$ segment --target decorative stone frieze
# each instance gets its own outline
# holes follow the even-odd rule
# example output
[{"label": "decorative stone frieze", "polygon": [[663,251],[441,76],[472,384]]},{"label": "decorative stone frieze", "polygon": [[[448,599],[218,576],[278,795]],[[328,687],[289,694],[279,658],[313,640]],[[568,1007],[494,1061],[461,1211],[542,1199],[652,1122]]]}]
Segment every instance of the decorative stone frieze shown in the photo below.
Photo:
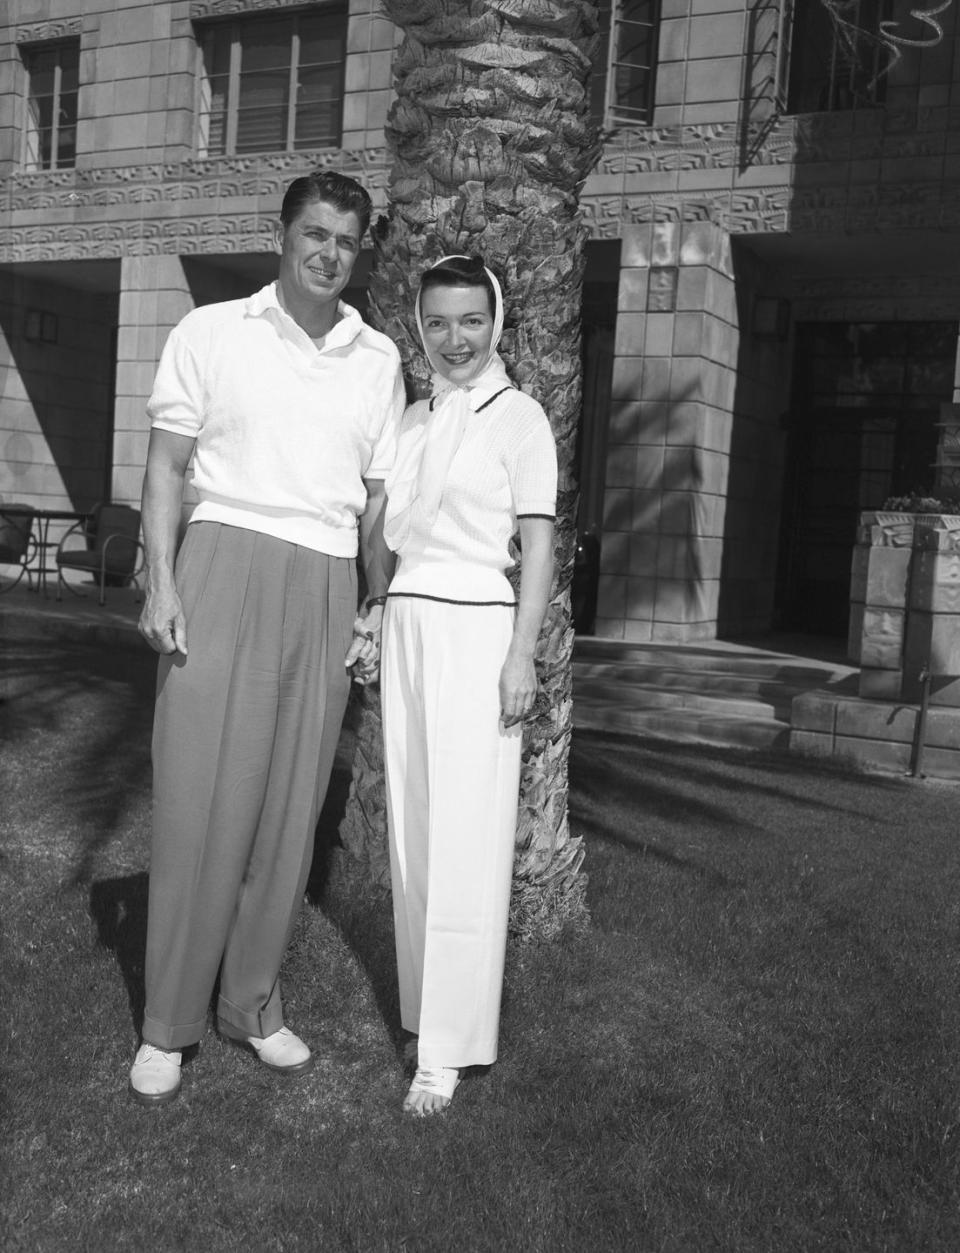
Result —
[{"label": "decorative stone frieze", "polygon": [[763,231],[785,231],[788,227],[788,220],[791,216],[791,202],[793,198],[790,188],[779,187],[761,188],[749,191],[734,191],[729,198],[729,206],[725,213],[720,214],[720,222],[730,234],[749,233]]},{"label": "decorative stone frieze", "polygon": [[178,217],[160,221],[135,219],[125,223],[34,227],[9,232],[8,243],[0,247],[0,261],[14,260],[23,261],[106,258],[128,255],[146,255],[158,253],[240,253],[272,250],[275,213],[253,214],[233,216]]},{"label": "decorative stone frieze", "polygon": [[780,117],[775,124],[744,135],[739,123],[632,128],[608,135],[596,173],[603,174],[644,174],[731,167],[820,163],[842,163],[857,159],[936,157],[945,151],[948,133],[960,130],[960,108],[953,106],[908,111],[842,112]]},{"label": "decorative stone frieze", "polygon": [[[178,163],[23,173],[16,173],[0,183],[0,209],[17,214],[133,206],[142,213],[144,206],[197,202],[217,202],[228,209],[230,199],[255,197],[264,200],[280,197],[292,178],[315,169],[333,169],[357,177],[369,190],[379,211],[384,208],[387,177],[385,149],[319,150],[254,155],[247,157],[194,158]],[[57,257],[112,255],[96,251],[92,225],[71,223],[69,227],[44,223],[51,233],[44,244],[58,249]],[[0,260],[35,260],[19,250],[37,241],[26,241],[19,224],[6,230],[0,227]],[[69,242],[83,245],[81,252],[70,250],[65,230],[79,232],[70,235]]]},{"label": "decorative stone frieze", "polygon": [[190,20],[200,20],[222,16],[274,9],[281,9],[295,6],[303,8],[303,0],[192,0],[190,7]]},{"label": "decorative stone frieze", "polygon": [[[740,188],[719,171],[736,169],[745,149],[737,123],[638,128],[609,135],[597,168],[598,193],[591,193],[589,179],[581,207],[592,239],[615,239],[630,225],[669,221],[713,221],[731,234],[774,232],[881,232],[889,230],[960,230],[960,185],[950,181],[878,181],[804,184],[806,162],[838,162],[871,155],[889,157],[936,155],[944,149],[946,130],[960,125],[960,107],[917,110],[910,115],[918,131],[905,131],[901,114],[858,114],[856,121],[845,113],[780,118],[751,157],[751,166],[773,169],[796,163],[792,185]],[[372,192],[378,211],[384,208],[388,173],[385,147],[187,159],[173,163],[12,174],[0,183],[0,210],[20,214],[135,206],[141,212],[151,204],[217,203],[228,211],[231,199],[277,197],[292,177],[311,169],[336,169],[360,178]],[[718,188],[663,190],[645,191],[645,176],[683,177],[686,172],[718,170]],[[191,5],[192,17],[268,6],[253,0],[211,0]],[[28,259],[18,250],[28,245],[13,230],[0,232],[0,259]],[[44,245],[62,249],[60,256],[74,255],[57,234]],[[94,246],[91,234],[76,242]],[[610,189],[616,178],[623,179],[620,189]]]},{"label": "decorative stone frieze", "polygon": [[16,31],[16,41],[17,45],[36,43],[79,36],[82,32],[82,17],[78,16],[58,19],[51,19],[19,26]]},{"label": "decorative stone frieze", "polygon": [[[637,174],[733,167],[739,163],[742,136],[738,125],[731,123],[661,128],[652,127],[614,133],[606,142],[596,171],[600,174]],[[789,162],[793,156],[793,140],[789,126],[782,126],[770,134],[753,164],[779,164]]]}]

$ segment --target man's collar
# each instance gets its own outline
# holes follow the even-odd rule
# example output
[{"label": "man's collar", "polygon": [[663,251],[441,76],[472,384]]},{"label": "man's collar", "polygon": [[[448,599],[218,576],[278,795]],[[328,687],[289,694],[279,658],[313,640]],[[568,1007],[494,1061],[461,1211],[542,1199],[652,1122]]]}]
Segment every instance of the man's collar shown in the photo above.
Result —
[{"label": "man's collar", "polygon": [[278,310],[283,313],[276,292],[276,281],[268,284],[255,293],[248,297],[246,304],[246,312],[248,316],[260,316],[270,310]]},{"label": "man's collar", "polygon": [[[343,347],[352,342],[360,333],[364,324],[357,310],[341,300],[337,305],[338,320],[328,333],[324,341],[324,348]],[[250,296],[247,301],[246,312],[248,316],[262,316],[269,313],[294,321],[281,305],[278,297],[276,280]]]}]

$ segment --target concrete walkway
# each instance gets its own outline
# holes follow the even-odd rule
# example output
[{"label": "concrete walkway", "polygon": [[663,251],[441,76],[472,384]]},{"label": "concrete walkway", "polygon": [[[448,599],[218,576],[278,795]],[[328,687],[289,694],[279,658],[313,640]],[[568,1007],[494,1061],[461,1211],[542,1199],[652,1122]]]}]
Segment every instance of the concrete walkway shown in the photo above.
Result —
[{"label": "concrete walkway", "polygon": [[137,626],[141,605],[134,600],[135,592],[131,589],[106,589],[106,605],[99,607],[95,585],[83,590],[83,597],[66,592],[62,601],[57,601],[52,590],[46,596],[21,585],[0,594],[0,639],[16,636],[47,636],[77,642],[99,642],[115,646],[148,648],[138,635]]}]

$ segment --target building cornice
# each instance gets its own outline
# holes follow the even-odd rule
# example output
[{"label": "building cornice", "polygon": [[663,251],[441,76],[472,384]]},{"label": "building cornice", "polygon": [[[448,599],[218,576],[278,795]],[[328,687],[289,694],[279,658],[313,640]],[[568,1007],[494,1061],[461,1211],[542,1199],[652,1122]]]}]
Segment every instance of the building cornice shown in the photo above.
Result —
[{"label": "building cornice", "polygon": [[81,34],[83,21],[81,16],[67,18],[46,20],[17,26],[15,40],[17,45],[23,45],[76,37]]},{"label": "building cornice", "polygon": [[305,0],[191,0],[190,9],[190,20],[200,20],[267,10],[274,10],[295,7],[305,8]]}]

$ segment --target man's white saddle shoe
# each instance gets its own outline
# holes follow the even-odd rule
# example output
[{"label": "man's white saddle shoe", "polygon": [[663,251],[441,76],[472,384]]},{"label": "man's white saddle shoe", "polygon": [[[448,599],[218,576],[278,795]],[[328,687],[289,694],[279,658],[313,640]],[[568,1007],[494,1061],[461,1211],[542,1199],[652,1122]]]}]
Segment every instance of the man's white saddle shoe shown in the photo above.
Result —
[{"label": "man's white saddle shoe", "polygon": [[166,1051],[145,1042],[140,1046],[129,1074],[129,1089],[135,1099],[145,1105],[159,1105],[171,1101],[178,1095],[181,1084],[181,1050]]},{"label": "man's white saddle shoe", "polygon": [[265,1038],[237,1035],[233,1028],[221,1029],[221,1033],[234,1042],[247,1048],[254,1053],[263,1064],[281,1074],[296,1075],[304,1073],[313,1066],[313,1057],[307,1045],[285,1026]]}]

